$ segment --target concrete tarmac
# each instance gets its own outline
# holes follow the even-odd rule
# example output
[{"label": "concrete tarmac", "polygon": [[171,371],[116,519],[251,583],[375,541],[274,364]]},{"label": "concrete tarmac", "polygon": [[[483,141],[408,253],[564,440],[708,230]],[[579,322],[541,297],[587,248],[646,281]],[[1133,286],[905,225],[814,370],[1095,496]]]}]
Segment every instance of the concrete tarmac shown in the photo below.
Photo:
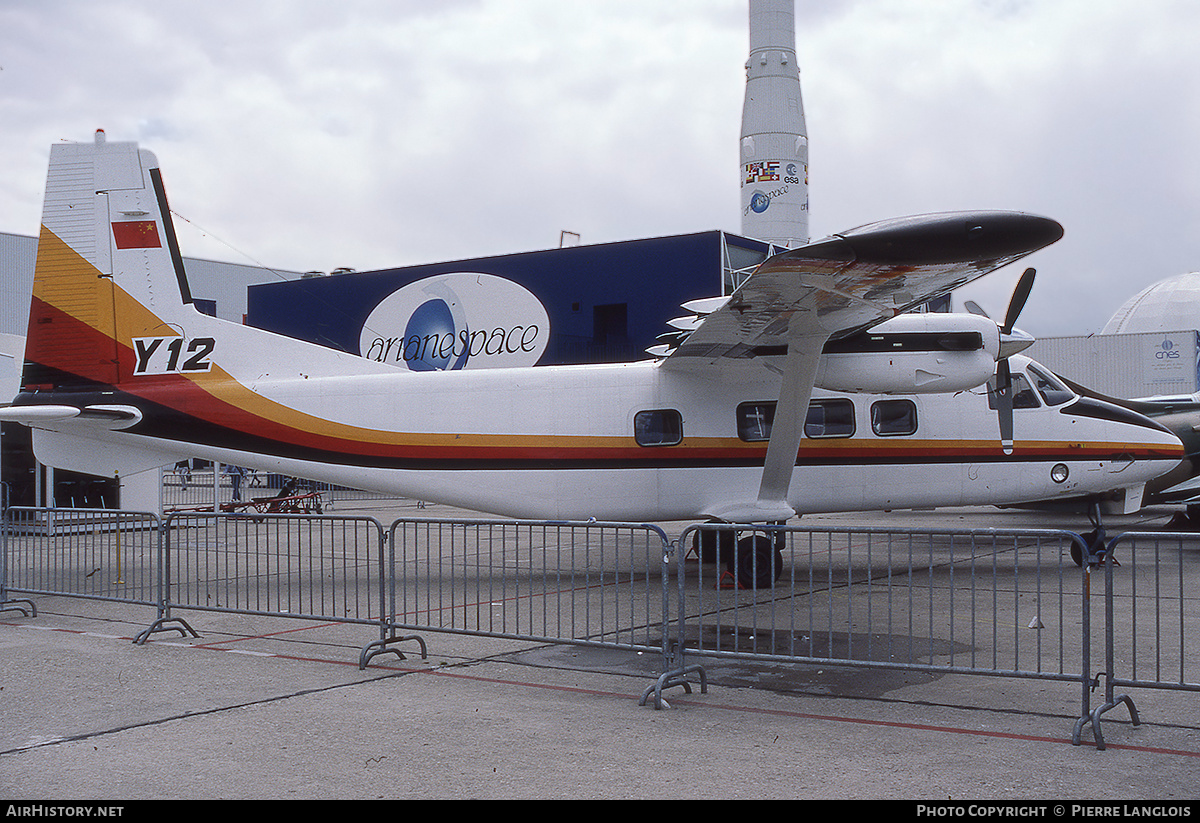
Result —
[{"label": "concrete tarmac", "polygon": [[[39,596],[36,617],[0,613],[0,796],[7,801],[186,799],[886,799],[906,801],[1030,801],[1101,804],[1146,799],[1191,805],[1200,795],[1200,700],[1194,692],[1131,691],[1142,722],[1136,727],[1123,707],[1104,715],[1105,751],[1096,750],[1090,730],[1079,747],[1070,742],[1080,703],[1079,684],[1005,678],[725,661],[707,662],[708,692],[670,690],[667,710],[638,705],[659,671],[658,657],[633,652],[429,633],[429,658],[382,656],[360,671],[358,650],[372,638],[370,627],[205,612],[184,615],[202,636],[156,635],[142,647],[130,641],[156,617],[146,606]],[[864,514],[809,520],[933,527],[1065,525],[1044,515],[988,510]],[[434,507],[402,511],[338,510],[380,517],[449,514]],[[1103,702],[1103,688],[1092,696],[1093,707]]]}]

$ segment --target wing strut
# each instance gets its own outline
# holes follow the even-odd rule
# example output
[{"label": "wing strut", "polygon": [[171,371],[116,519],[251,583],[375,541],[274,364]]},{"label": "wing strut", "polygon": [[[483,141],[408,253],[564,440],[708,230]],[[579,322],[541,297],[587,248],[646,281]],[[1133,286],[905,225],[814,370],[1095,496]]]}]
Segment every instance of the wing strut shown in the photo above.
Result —
[{"label": "wing strut", "polygon": [[796,514],[788,502],[788,494],[822,350],[830,335],[816,324],[808,313],[797,312],[790,320],[787,334],[788,348],[784,361],[779,399],[776,404],[757,501],[730,504],[711,509],[706,513],[715,519],[739,523],[766,523],[786,521]]},{"label": "wing strut", "polygon": [[797,457],[822,348],[828,338],[828,334],[794,333],[794,329],[799,323],[793,318],[782,378],[780,395],[776,408],[766,455],[754,522],[787,520],[796,514],[788,502],[788,492]]}]

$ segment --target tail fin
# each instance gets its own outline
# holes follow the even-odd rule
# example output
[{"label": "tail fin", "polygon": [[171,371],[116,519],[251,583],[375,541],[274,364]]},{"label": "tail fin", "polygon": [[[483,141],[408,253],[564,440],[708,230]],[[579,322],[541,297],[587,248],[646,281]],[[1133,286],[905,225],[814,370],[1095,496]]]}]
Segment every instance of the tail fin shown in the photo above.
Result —
[{"label": "tail fin", "polygon": [[118,324],[158,318],[151,326],[168,326],[181,310],[191,311],[191,301],[155,156],[131,142],[107,142],[101,130],[93,143],[63,144],[52,146],[34,279],[23,380],[26,390],[96,389],[116,384],[128,376],[129,356],[122,356]]},{"label": "tail fin", "polygon": [[[23,389],[11,406],[0,408],[0,418],[33,426],[35,452],[43,463],[104,476],[119,471],[122,477],[191,456],[243,464],[256,455],[262,468],[276,468],[306,449],[322,458],[360,437],[360,427],[325,420],[325,393],[313,390],[311,379],[359,374],[397,374],[396,367],[203,314],[192,305],[154,155],[133,143],[105,142],[100,134],[94,143],[53,146],[35,273]],[[270,395],[260,389],[268,384],[277,391]]]}]

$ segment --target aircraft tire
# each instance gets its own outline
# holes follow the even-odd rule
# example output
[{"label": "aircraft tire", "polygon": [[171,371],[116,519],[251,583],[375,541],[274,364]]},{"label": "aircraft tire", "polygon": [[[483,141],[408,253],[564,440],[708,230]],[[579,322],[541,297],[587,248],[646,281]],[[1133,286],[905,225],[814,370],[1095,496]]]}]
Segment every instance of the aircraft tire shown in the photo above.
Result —
[{"label": "aircraft tire", "polygon": [[742,587],[755,589],[772,588],[782,573],[783,563],[783,555],[781,550],[769,536],[760,534],[742,538],[738,543],[735,557],[730,565],[730,571],[736,570],[737,579]]},{"label": "aircraft tire", "polygon": [[693,535],[693,549],[703,564],[723,563],[728,564],[728,559],[734,555],[734,533],[730,531],[716,531],[698,530]]}]

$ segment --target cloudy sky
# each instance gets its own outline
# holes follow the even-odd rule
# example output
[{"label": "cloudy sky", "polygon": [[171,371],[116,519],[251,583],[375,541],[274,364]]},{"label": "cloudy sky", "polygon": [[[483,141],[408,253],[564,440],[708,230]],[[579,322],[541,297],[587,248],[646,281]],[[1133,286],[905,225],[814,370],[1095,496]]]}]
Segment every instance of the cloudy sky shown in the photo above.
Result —
[{"label": "cloudy sky", "polygon": [[[205,0],[0,0],[0,231],[36,235],[48,148],[55,141],[89,140],[98,127],[112,140],[138,140],[161,160],[185,255],[292,270],[371,269],[556,247],[564,229],[595,243],[718,229],[740,231],[737,145],[748,43],[747,0]],[[1030,259],[1040,278],[1019,325],[1041,337],[1098,332],[1123,300],[1153,282],[1200,268],[1200,2],[1181,0],[796,0],[797,47],[810,142],[811,228],[814,238],[886,217],[954,209],[1003,208],[1046,214],[1065,224],[1066,238]],[[1020,269],[995,274],[965,294],[1001,315]]]}]

